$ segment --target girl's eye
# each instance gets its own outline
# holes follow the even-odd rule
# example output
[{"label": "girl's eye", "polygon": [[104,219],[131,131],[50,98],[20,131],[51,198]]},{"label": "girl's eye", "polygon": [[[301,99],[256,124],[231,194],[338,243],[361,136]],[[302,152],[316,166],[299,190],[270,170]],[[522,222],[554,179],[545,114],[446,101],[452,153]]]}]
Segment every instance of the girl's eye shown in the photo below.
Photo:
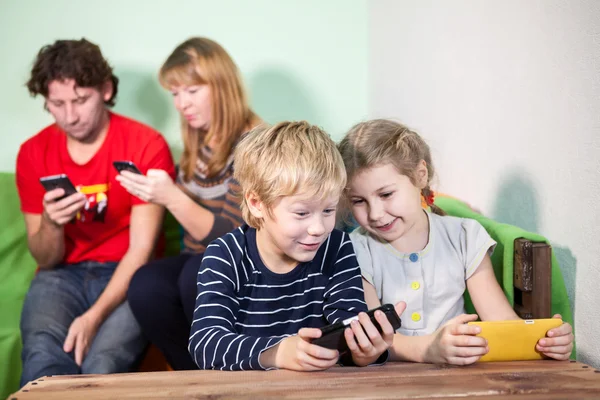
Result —
[{"label": "girl's eye", "polygon": [[296,215],[300,217],[304,217],[308,215],[308,212],[295,212]]},{"label": "girl's eye", "polygon": [[384,192],[386,193],[382,193],[380,196],[383,198],[387,198],[391,197],[394,192]]},{"label": "girl's eye", "polygon": [[361,204],[365,201],[362,199],[352,199],[351,202],[352,205],[356,205]]},{"label": "girl's eye", "polygon": [[331,208],[329,209],[325,209],[324,212],[326,215],[330,215],[336,211],[336,209],[335,208]]}]

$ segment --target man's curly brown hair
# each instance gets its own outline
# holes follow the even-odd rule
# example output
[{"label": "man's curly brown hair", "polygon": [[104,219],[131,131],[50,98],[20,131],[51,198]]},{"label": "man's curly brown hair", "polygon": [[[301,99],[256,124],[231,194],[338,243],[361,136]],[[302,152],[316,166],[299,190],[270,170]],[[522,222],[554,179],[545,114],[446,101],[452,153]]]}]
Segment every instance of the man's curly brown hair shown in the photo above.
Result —
[{"label": "man's curly brown hair", "polygon": [[113,91],[111,98],[104,103],[108,106],[114,106],[118,87],[118,79],[113,73],[112,68],[102,54],[99,46],[83,38],[79,40],[58,40],[53,44],[42,47],[35,60],[31,71],[31,76],[26,85],[32,97],[40,94],[47,98],[49,83],[55,80],[62,81],[69,79],[73,79],[78,87],[92,87],[99,88],[108,81],[112,81]]}]

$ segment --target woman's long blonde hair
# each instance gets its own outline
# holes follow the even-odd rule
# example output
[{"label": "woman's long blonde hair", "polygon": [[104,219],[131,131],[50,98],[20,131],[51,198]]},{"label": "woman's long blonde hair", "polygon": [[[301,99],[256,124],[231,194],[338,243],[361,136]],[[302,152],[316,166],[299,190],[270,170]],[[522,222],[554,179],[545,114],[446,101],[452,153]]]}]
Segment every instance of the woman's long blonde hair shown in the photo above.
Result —
[{"label": "woman's long blonde hair", "polygon": [[349,183],[356,174],[366,169],[386,164],[392,164],[399,173],[408,177],[415,186],[417,184],[416,173],[420,163],[424,160],[428,174],[428,179],[425,187],[420,190],[424,200],[434,214],[445,215],[444,211],[431,202],[433,192],[429,185],[435,175],[435,169],[433,165],[429,146],[418,134],[407,127],[397,122],[384,119],[376,119],[360,123],[352,127],[340,143],[338,147],[343,159]]},{"label": "woman's long blonde hair", "polygon": [[159,74],[159,80],[162,86],[169,89],[175,86],[209,85],[211,96],[211,123],[207,131],[190,127],[187,121],[182,116],[182,136],[184,147],[180,162],[184,180],[189,181],[193,175],[201,147],[209,143],[217,143],[212,150],[213,155],[207,165],[207,176],[212,177],[224,168],[231,154],[233,146],[241,134],[246,130],[256,117],[249,106],[246,94],[238,68],[227,52],[217,42],[201,37],[193,37],[178,45],[161,67]]}]

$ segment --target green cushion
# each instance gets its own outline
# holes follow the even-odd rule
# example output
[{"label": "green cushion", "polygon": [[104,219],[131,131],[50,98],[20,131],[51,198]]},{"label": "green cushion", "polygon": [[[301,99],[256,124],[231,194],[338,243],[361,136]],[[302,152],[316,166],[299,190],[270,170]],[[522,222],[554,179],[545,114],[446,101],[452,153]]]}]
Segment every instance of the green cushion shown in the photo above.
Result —
[{"label": "green cushion", "polygon": [[0,209],[4,210],[0,214],[0,337],[0,398],[5,398],[11,393],[18,390],[21,371],[21,364],[20,355],[22,346],[19,325],[21,312],[25,296],[36,269],[36,264],[28,250],[24,220],[20,211],[20,205],[15,183],[15,175],[11,173],[0,173]]}]

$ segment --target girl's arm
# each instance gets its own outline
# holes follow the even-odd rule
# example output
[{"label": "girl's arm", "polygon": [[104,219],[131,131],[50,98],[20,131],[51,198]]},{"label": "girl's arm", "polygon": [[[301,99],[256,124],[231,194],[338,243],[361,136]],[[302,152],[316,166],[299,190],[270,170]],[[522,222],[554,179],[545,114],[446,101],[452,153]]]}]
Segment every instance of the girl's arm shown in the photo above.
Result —
[{"label": "girl's arm", "polygon": [[[425,336],[407,336],[396,333],[394,333],[393,343],[389,350],[390,352],[390,361],[402,361],[425,362],[424,357],[430,338]],[[363,278],[362,280],[365,299],[368,309],[372,309],[380,306],[381,303],[377,295],[376,290],[368,281]]]},{"label": "girl's arm", "polygon": [[490,257],[486,254],[478,267],[472,275],[467,279],[466,284],[474,306],[481,320],[487,321],[502,320],[515,320],[519,318],[509,303],[495,276]]},{"label": "girl's arm", "polygon": [[[495,277],[490,257],[486,255],[477,269],[466,282],[469,293],[474,306],[482,320],[492,321],[497,320],[511,320],[520,319],[510,305]],[[536,349],[549,357],[560,360],[565,360],[569,358],[573,348],[573,342],[574,338],[571,325],[563,322],[562,326],[549,330],[546,338],[541,339],[537,344]],[[553,318],[561,318],[560,314],[556,314]]]},{"label": "girl's arm", "polygon": [[[395,332],[392,346],[390,348],[390,360],[432,363],[445,363],[457,365],[466,365],[477,361],[479,357],[487,352],[485,339],[473,336],[479,333],[479,327],[467,325],[466,323],[477,319],[475,315],[467,315],[463,314],[456,317],[437,330],[433,334],[421,336],[406,336]],[[365,298],[369,309],[379,306],[380,302],[377,296],[375,288],[367,281],[363,279]]]}]

